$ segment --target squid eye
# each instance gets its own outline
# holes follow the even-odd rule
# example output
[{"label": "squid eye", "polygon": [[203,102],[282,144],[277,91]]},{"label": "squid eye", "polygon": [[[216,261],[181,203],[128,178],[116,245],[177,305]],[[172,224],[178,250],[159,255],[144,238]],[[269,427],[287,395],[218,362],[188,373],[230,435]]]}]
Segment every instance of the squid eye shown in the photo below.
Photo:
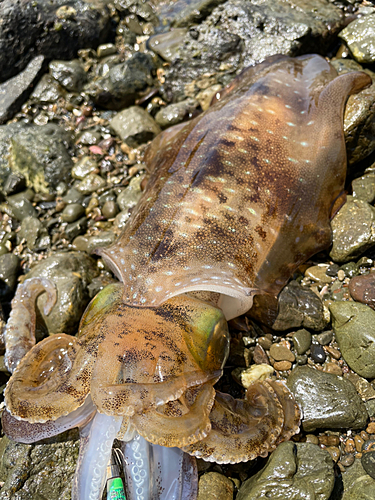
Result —
[{"label": "squid eye", "polygon": [[220,309],[201,301],[189,299],[190,304],[189,311],[187,315],[187,327],[184,333],[185,342],[194,358],[203,371],[208,371],[222,369],[229,354],[229,335],[227,323],[223,313]]}]

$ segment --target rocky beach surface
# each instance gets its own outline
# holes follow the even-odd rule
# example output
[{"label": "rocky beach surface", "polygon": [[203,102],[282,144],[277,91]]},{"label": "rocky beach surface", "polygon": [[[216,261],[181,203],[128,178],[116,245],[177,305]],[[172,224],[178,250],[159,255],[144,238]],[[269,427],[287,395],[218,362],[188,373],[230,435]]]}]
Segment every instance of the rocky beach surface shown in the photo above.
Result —
[{"label": "rocky beach surface", "polygon": [[[279,312],[271,330],[246,315],[230,321],[231,352],[217,389],[241,398],[257,365],[267,365],[277,379],[285,380],[302,410],[301,432],[289,442],[283,443],[267,458],[234,465],[220,465],[199,460],[199,500],[258,500],[262,499],[375,500],[375,28],[375,8],[372,2],[351,0],[182,0],[170,1],[146,0],[54,0],[5,0],[0,3],[0,279],[1,329],[8,316],[17,283],[34,276],[50,277],[57,285],[58,301],[50,316],[43,315],[44,295],[38,298],[37,341],[56,333],[75,334],[84,309],[92,297],[115,278],[102,260],[90,253],[115,241],[141,196],[149,175],[143,157],[148,142],[168,127],[190,119],[209,107],[212,98],[244,68],[275,54],[296,55],[318,53],[329,58],[339,74],[363,69],[373,78],[373,85],[348,99],[344,124],[348,156],[347,199],[332,221],[333,246],[301,266],[279,296]],[[15,443],[3,435],[0,440],[0,500],[70,500],[71,484],[78,455],[78,432],[71,432],[31,445]],[[9,377],[0,355],[0,383],[2,392]]]}]

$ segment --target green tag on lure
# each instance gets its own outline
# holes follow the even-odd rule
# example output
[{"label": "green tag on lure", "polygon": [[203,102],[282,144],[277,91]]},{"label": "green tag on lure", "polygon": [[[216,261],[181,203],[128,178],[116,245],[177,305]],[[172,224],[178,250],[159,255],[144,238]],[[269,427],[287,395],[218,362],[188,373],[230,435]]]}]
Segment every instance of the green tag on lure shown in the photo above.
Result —
[{"label": "green tag on lure", "polygon": [[123,483],[121,478],[120,477],[116,477],[108,480],[107,485],[107,500],[126,500],[126,498]]}]

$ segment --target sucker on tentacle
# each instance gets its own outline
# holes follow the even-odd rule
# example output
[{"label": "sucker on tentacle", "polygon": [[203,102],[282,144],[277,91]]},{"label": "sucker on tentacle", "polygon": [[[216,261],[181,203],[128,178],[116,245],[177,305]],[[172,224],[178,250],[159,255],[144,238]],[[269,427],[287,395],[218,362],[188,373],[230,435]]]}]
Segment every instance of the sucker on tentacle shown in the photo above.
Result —
[{"label": "sucker on tentacle", "polygon": [[152,174],[143,195],[116,244],[97,251],[122,282],[103,289],[88,306],[75,337],[57,333],[34,346],[34,299],[45,287],[53,303],[54,291],[48,280],[26,281],[18,289],[6,333],[8,369],[15,370],[5,389],[5,430],[11,438],[33,440],[56,434],[76,424],[81,430],[80,455],[72,493],[75,500],[99,500],[105,483],[105,471],[115,437],[123,441],[122,450],[128,461],[126,471],[131,499],[139,498],[138,486],[154,500],[168,498],[155,492],[153,461],[175,464],[173,479],[161,465],[161,485],[177,499],[188,500],[196,497],[196,469],[183,450],[192,455],[224,464],[264,457],[281,442],[299,431],[300,411],[284,383],[270,379],[256,381],[248,387],[243,401],[215,391],[214,385],[220,377],[230,349],[227,321],[251,309],[255,293],[274,299],[297,267],[315,253],[329,246],[331,237],[329,221],[332,204],[345,186],[346,158],[343,130],[343,111],[347,97],[368,85],[371,79],[364,73],[353,72],[339,76],[324,58],[313,55],[294,58],[277,56],[242,72],[222,99],[197,118],[160,135],[150,146],[145,158]]}]

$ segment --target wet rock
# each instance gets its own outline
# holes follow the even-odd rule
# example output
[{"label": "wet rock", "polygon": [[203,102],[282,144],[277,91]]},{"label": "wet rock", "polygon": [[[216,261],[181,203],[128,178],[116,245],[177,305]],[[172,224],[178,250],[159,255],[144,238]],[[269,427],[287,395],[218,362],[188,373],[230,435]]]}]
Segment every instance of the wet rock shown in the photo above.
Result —
[{"label": "wet rock", "polygon": [[105,218],[110,219],[115,217],[119,211],[116,202],[113,200],[107,200],[104,204],[102,208],[102,214]]},{"label": "wet rock", "polygon": [[312,360],[317,363],[322,364],[325,362],[326,358],[326,354],[322,346],[318,344],[312,344],[310,348]]},{"label": "wet rock", "polygon": [[332,277],[328,276],[326,272],[329,266],[325,266],[313,266],[308,268],[305,272],[305,277],[309,278],[314,281],[317,282],[324,284],[325,283],[331,283],[332,281]]},{"label": "wet rock", "polygon": [[11,500],[18,499],[27,500],[47,498],[51,500],[69,500],[71,496],[71,487],[79,450],[79,443],[77,432],[70,432],[53,439],[53,442],[28,445],[14,442],[6,437],[2,438],[0,445],[0,479],[3,483],[0,495],[1,500]]},{"label": "wet rock", "polygon": [[105,247],[110,245],[115,242],[116,238],[116,235],[111,231],[101,231],[98,235],[89,237],[88,239],[87,246],[87,253],[91,253],[97,248]]},{"label": "wet rock", "polygon": [[371,204],[375,199],[375,173],[370,173],[356,179],[352,183],[353,197],[361,200]]},{"label": "wet rock", "polygon": [[169,23],[174,27],[187,26],[198,23],[207,17],[215,7],[225,2],[225,0],[190,0],[189,2],[185,2],[175,5],[161,5],[160,7],[156,6],[156,11],[164,23]]},{"label": "wet rock", "polygon": [[[357,95],[350,96],[345,108],[344,119],[344,129],[345,139],[348,155],[348,161],[350,166],[367,157],[375,148],[375,127],[374,123],[375,101],[375,84],[374,82],[371,86],[363,90]],[[362,71],[364,70],[359,64],[352,60],[348,59],[335,59],[331,64],[335,67],[339,74],[355,71]],[[375,75],[372,71],[365,69],[365,72],[375,81]]]},{"label": "wet rock", "polygon": [[50,239],[47,230],[44,226],[40,220],[34,217],[27,217],[23,219],[20,230],[17,234],[17,239],[20,243],[24,238],[28,247],[30,251],[43,248],[42,247],[46,248],[50,243]]},{"label": "wet rock", "polygon": [[232,481],[228,478],[223,475],[216,472],[210,472],[201,476],[199,481],[198,498],[197,500],[215,500],[219,498],[222,500],[232,500],[234,492],[234,485]]},{"label": "wet rock", "polygon": [[375,62],[375,14],[366,16],[357,19],[348,25],[345,29],[341,31],[339,35],[347,44],[355,60],[361,63],[365,63],[370,64]]},{"label": "wet rock", "polygon": [[106,186],[106,181],[100,176],[96,174],[91,173],[91,174],[86,175],[84,179],[77,185],[77,189],[80,193],[85,194],[90,194]]},{"label": "wet rock", "polygon": [[70,144],[70,135],[56,124],[49,124],[42,126],[33,126],[25,128],[11,138],[11,150],[10,161],[13,169],[20,172],[26,177],[28,185],[32,186],[35,191],[46,193],[55,190],[57,186],[60,182],[69,182],[70,178],[70,172],[73,164],[66,146]]},{"label": "wet rock", "polygon": [[156,69],[152,57],[148,54],[138,52],[124,63],[118,64],[109,69],[108,73],[87,85],[85,91],[94,101],[98,105],[109,109],[118,110],[133,104],[140,91],[144,90],[153,83],[152,72]]},{"label": "wet rock", "polygon": [[278,299],[279,311],[276,320],[272,326],[274,330],[283,331],[292,328],[296,328],[303,327],[315,330],[322,330],[325,325],[325,321],[323,315],[323,306],[319,297],[309,289],[302,287],[297,281],[291,281],[281,292]]},{"label": "wet rock", "polygon": [[350,381],[355,387],[357,391],[361,398],[365,401],[375,398],[375,388],[364,378],[355,373],[348,372],[344,376],[344,378]]},{"label": "wet rock", "polygon": [[29,192],[27,190],[22,192],[15,195],[10,196],[7,198],[8,202],[12,209],[14,215],[20,222],[27,217],[36,217],[37,215],[36,211],[30,200]]},{"label": "wet rock", "polygon": [[302,425],[304,430],[308,432],[313,431],[318,428],[338,429],[343,428],[348,428],[359,429],[365,426],[368,416],[365,406],[351,382],[333,374],[327,373],[305,366],[301,366],[294,369],[288,378],[287,385],[293,393],[298,403],[302,409],[303,415]]},{"label": "wet rock", "polygon": [[84,207],[80,204],[74,203],[70,204],[68,204],[64,209],[61,215],[62,221],[70,223],[75,221],[79,218],[84,215],[85,211]]},{"label": "wet rock", "polygon": [[46,299],[45,294],[40,296],[37,302],[40,313],[49,332],[54,333],[63,332],[69,334],[76,334],[78,323],[89,299],[87,291],[87,286],[98,273],[94,260],[85,253],[77,252],[68,252],[66,253],[57,253],[37,264],[26,276],[27,278],[43,276],[50,279],[57,285],[57,302],[49,315],[45,316],[43,312],[43,308]]},{"label": "wet rock", "polygon": [[161,128],[166,128],[173,125],[177,124],[191,117],[192,115],[199,105],[199,103],[193,99],[189,99],[178,103],[172,104],[161,109],[155,116],[155,120]]},{"label": "wet rock", "polygon": [[81,180],[85,178],[85,176],[91,173],[98,173],[99,169],[99,163],[90,156],[84,156],[73,166],[71,173],[73,178]]},{"label": "wet rock", "polygon": [[66,0],[58,0],[52,3],[47,0],[36,0],[31,3],[27,0],[4,0],[0,5],[0,17],[2,21],[0,32],[0,55],[1,81],[6,80],[23,70],[34,57],[41,54],[48,58],[72,59],[80,48],[95,47],[105,40],[110,28],[110,15],[104,4],[94,0],[89,5],[81,0],[74,0],[69,3],[70,11],[66,9]]},{"label": "wet rock", "polygon": [[98,130],[98,127],[93,127],[91,128],[86,130],[80,134],[76,142],[79,144],[88,145],[94,145],[99,143],[102,137],[100,130]]},{"label": "wet rock", "polygon": [[64,230],[64,237],[70,241],[74,239],[78,236],[85,233],[87,230],[88,222],[86,216],[84,216],[73,222],[69,223],[68,223]]},{"label": "wet rock", "polygon": [[115,45],[111,43],[101,44],[97,49],[97,54],[98,58],[101,58],[106,57],[110,55],[116,54],[117,50]]},{"label": "wet rock", "polygon": [[281,344],[272,344],[271,348],[270,349],[270,356],[276,361],[287,361],[294,362],[295,360],[295,356],[290,349],[285,346]]},{"label": "wet rock", "polygon": [[78,60],[67,61],[55,60],[50,62],[49,66],[50,72],[54,79],[58,81],[64,88],[71,92],[80,92],[83,86],[87,79],[86,72]]},{"label": "wet rock", "polygon": [[311,0],[300,5],[298,9],[293,1],[278,0],[266,2],[245,2],[241,0],[229,0],[214,9],[204,22],[187,33],[183,43],[177,48],[179,55],[172,61],[170,69],[166,73],[164,88],[165,95],[169,101],[178,101],[187,96],[195,96],[198,90],[186,91],[190,86],[194,87],[204,73],[216,74],[216,83],[226,84],[233,73],[241,68],[263,61],[268,56],[277,54],[294,55],[298,53],[311,52],[324,50],[324,46],[330,43],[335,31],[343,22],[343,12],[331,3],[324,0]]},{"label": "wet rock", "polygon": [[375,312],[364,304],[346,301],[339,301],[331,304],[330,309],[332,316],[332,325],[343,357],[353,371],[365,378],[375,378]]},{"label": "wet rock", "polygon": [[369,306],[373,309],[375,309],[375,273],[371,273],[363,275],[357,276],[352,278],[349,283],[349,290],[350,294],[354,300],[365,304]]},{"label": "wet rock", "polygon": [[0,126],[0,186],[2,186],[7,178],[11,173],[11,170],[8,159],[10,151],[11,145],[11,138],[26,127],[23,123],[11,123],[6,125]]},{"label": "wet rock", "polygon": [[136,147],[141,144],[153,139],[160,131],[160,127],[150,115],[142,108],[135,105],[116,114],[116,116],[111,120],[110,124],[113,130],[119,135],[122,140],[132,147]]},{"label": "wet rock", "polygon": [[56,80],[49,74],[45,74],[39,81],[31,95],[31,99],[36,102],[41,103],[55,103],[64,94],[64,90]]},{"label": "wet rock", "polygon": [[292,338],[293,339],[295,348],[298,354],[301,355],[303,354],[310,348],[311,342],[312,337],[310,332],[305,329],[301,329],[293,333]]},{"label": "wet rock", "polygon": [[148,46],[152,50],[159,55],[165,60],[169,62],[173,61],[178,55],[178,48],[182,43],[184,39],[187,32],[187,28],[178,28],[168,32],[164,33],[155,35],[150,38],[148,42]]},{"label": "wet rock", "polygon": [[344,486],[344,490],[342,500],[375,500],[375,480],[367,474],[362,465],[360,459],[355,459],[354,463],[342,473],[342,478]]},{"label": "wet rock", "polygon": [[26,189],[26,180],[25,178],[21,173],[17,172],[12,172],[7,178],[4,184],[3,189],[3,190],[6,195],[11,195],[16,194]]},{"label": "wet rock", "polygon": [[316,335],[315,334],[313,338],[315,342],[318,342],[321,346],[325,346],[329,344],[333,339],[333,332],[332,330],[328,330]]},{"label": "wet rock", "polygon": [[16,112],[18,112],[24,102],[32,91],[34,82],[37,80],[44,68],[44,56],[38,56],[33,59],[21,73],[5,82],[0,85],[0,124],[4,123],[12,118]]},{"label": "wet rock", "polygon": [[348,195],[346,202],[331,222],[332,227],[333,241],[332,249],[330,253],[330,257],[337,262],[343,262],[357,257],[369,248],[375,243],[375,210],[372,206],[365,202],[354,198]]},{"label": "wet rock", "polygon": [[284,442],[272,453],[269,460],[264,468],[252,477],[243,483],[235,500],[266,500],[270,498],[277,498],[281,500],[299,500],[303,498],[311,498],[322,500],[328,500],[333,489],[335,480],[332,460],[328,452],[311,443],[300,443]]},{"label": "wet rock", "polygon": [[64,202],[68,204],[71,203],[82,203],[83,197],[83,195],[74,187],[70,189],[69,190],[63,198],[62,197],[63,201]]},{"label": "wet rock", "polygon": [[0,256],[0,300],[5,300],[3,299],[9,300],[12,296],[15,290],[17,282],[17,276],[19,271],[20,265],[20,259],[15,255],[11,253],[7,253]]}]

